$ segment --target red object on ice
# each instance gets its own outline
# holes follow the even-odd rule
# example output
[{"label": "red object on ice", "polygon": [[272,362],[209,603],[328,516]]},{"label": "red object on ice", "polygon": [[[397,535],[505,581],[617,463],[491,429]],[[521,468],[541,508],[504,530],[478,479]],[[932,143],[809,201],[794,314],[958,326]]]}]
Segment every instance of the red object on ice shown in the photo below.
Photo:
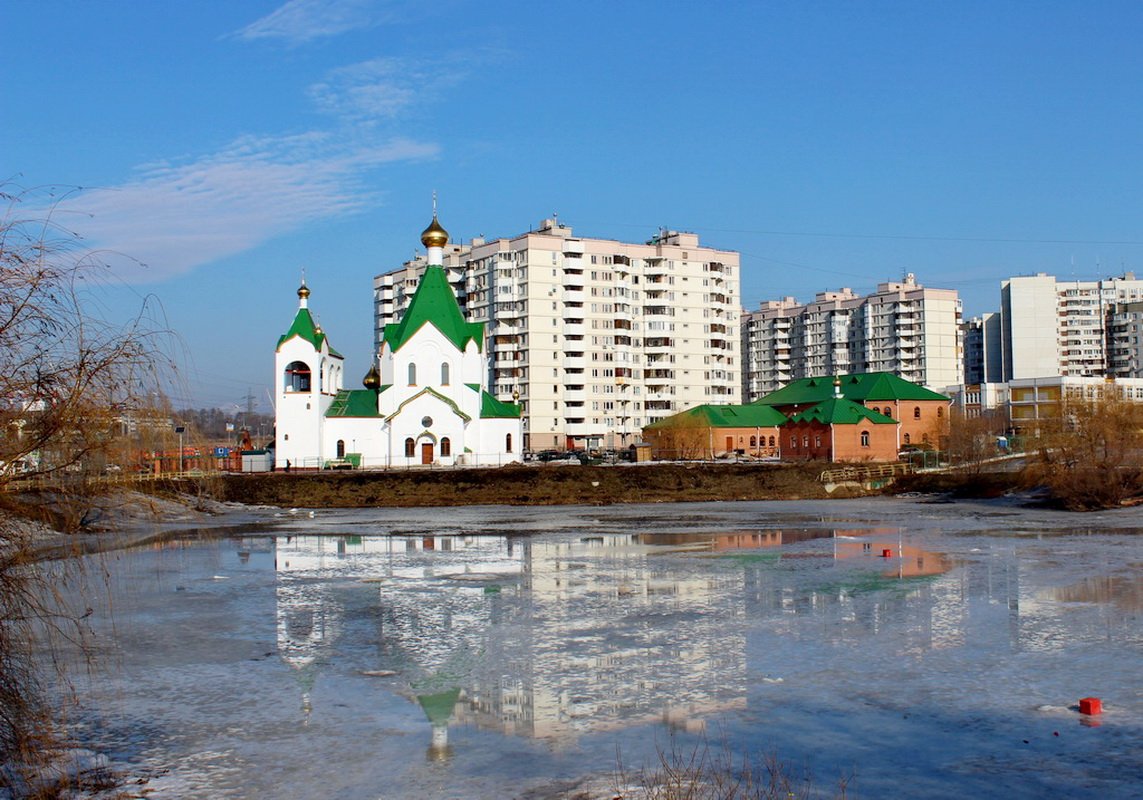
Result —
[{"label": "red object on ice", "polygon": [[882,553],[882,557],[885,558],[891,558],[892,556],[892,550],[890,549],[883,549]]},{"label": "red object on ice", "polygon": [[1081,714],[1090,715],[1097,715],[1102,713],[1101,699],[1095,697],[1081,698],[1079,704],[1079,710]]}]

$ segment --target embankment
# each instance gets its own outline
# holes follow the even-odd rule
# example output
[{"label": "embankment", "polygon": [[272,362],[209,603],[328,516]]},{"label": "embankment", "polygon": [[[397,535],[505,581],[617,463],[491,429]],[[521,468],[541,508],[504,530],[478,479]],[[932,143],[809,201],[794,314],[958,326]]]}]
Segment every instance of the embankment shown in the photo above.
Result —
[{"label": "embankment", "polygon": [[208,479],[200,489],[220,501],[288,507],[328,507],[427,506],[481,504],[537,505],[638,503],[728,500],[771,500],[822,499],[829,496],[818,479],[821,465],[725,464],[609,466],[512,466],[495,469],[468,469],[237,474]]}]

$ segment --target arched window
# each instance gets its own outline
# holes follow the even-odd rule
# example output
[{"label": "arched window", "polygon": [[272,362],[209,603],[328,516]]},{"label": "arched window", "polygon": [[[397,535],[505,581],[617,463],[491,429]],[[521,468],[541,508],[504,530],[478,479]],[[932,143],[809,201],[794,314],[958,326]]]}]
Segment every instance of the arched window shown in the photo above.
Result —
[{"label": "arched window", "polygon": [[750,446],[752,447],[756,447],[757,445],[757,437],[755,436],[751,436],[750,439]]},{"label": "arched window", "polygon": [[441,374],[440,383],[443,386],[450,385],[450,368],[448,362],[442,362],[440,369]]},{"label": "arched window", "polygon": [[299,361],[294,361],[286,366],[284,376],[284,389],[288,392],[307,392],[311,391],[311,371],[309,367],[305,362]]},{"label": "arched window", "polygon": [[810,435],[807,434],[803,435],[803,448],[809,449],[809,436]]},{"label": "arched window", "polygon": [[920,419],[921,417],[921,411],[920,407],[915,407],[913,413],[914,419]]},{"label": "arched window", "polygon": [[505,448],[506,452],[511,453],[512,451],[512,434],[506,434],[506,439]]},{"label": "arched window", "polygon": [[870,447],[870,436],[869,431],[866,430],[861,432],[860,436],[861,440],[861,447]]},{"label": "arched window", "polygon": [[790,444],[791,448],[797,448],[797,439],[796,435],[790,437]]},{"label": "arched window", "polygon": [[884,407],[883,411],[884,415],[891,418],[892,416],[892,409],[889,407]]},{"label": "arched window", "polygon": [[[451,443],[449,437],[443,437],[440,441],[440,455],[443,457],[451,456]],[[445,365],[445,366],[447,370],[447,365]]]},{"label": "arched window", "polygon": [[405,456],[409,458],[413,457],[415,453],[415,443],[413,438],[406,438],[404,448]]},{"label": "arched window", "polygon": [[815,435],[815,447],[819,449],[822,445],[822,437],[819,435]]},{"label": "arched window", "polygon": [[775,437],[770,435],[769,440],[769,445],[770,447],[774,447],[776,443]]},{"label": "arched window", "polygon": [[344,440],[339,439],[336,444],[336,458],[341,459],[345,457],[345,444]]},{"label": "arched window", "polygon": [[944,408],[942,407],[938,407],[936,411],[936,414],[938,418],[943,418],[944,414]]},{"label": "arched window", "polygon": [[408,385],[413,386],[417,385],[416,374],[416,367],[415,363],[410,363],[408,366]]},{"label": "arched window", "polygon": [[907,445],[911,443],[911,438],[909,433],[905,433],[903,436],[903,443]]}]

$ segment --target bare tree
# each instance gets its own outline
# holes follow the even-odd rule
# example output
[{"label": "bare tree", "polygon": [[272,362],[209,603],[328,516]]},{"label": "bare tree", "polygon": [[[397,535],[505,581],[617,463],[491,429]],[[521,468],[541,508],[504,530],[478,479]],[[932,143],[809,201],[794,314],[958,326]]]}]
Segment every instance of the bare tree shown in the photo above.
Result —
[{"label": "bare tree", "polygon": [[[52,190],[30,191],[8,184],[0,185],[0,341],[0,761],[16,767],[29,764],[52,743],[51,716],[41,690],[42,680],[32,643],[44,635],[62,635],[73,641],[81,627],[80,616],[70,614],[58,604],[57,584],[45,580],[34,550],[34,525],[13,511],[27,511],[29,503],[14,500],[28,474],[82,476],[82,468],[123,446],[121,422],[124,413],[161,393],[170,359],[163,354],[169,335],[153,324],[147,300],[132,318],[118,324],[99,312],[92,291],[110,272],[97,254],[84,250],[80,239],[57,222],[56,195]],[[58,503],[63,493],[55,491],[32,500],[44,506]],[[0,769],[0,788],[15,772]]]},{"label": "bare tree", "polygon": [[1117,385],[1110,384],[1089,395],[1065,397],[1057,415],[1042,421],[1034,460],[1030,461],[1028,469],[1034,480],[1047,486],[1059,503],[1069,508],[1086,509],[1115,506],[1143,495],[1143,405],[1120,396]]}]

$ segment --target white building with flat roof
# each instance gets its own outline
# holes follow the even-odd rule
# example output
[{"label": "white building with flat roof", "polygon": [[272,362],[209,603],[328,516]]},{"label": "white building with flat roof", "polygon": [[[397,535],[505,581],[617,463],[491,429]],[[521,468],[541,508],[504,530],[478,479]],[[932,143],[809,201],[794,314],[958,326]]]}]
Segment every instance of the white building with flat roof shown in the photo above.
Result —
[{"label": "white building with flat roof", "polygon": [[[1101,377],[1117,374],[1128,367],[1117,364],[1113,355],[1112,341],[1114,332],[1111,316],[1123,305],[1143,301],[1143,282],[1129,272],[1119,277],[1094,281],[1060,280],[1044,273],[1010,278],[1001,283],[1002,362],[998,372],[1006,381],[1056,376]],[[997,372],[995,365],[989,364],[987,368],[992,375]]]},{"label": "white building with flat roof", "polygon": [[[701,246],[697,234],[663,230],[643,244],[579,237],[567,226],[548,218],[536,229],[511,238],[477,239],[444,250],[444,267],[468,321],[487,323],[488,335],[489,391],[503,402],[518,397],[524,412],[526,449],[627,448],[646,425],[698,404],[740,402],[741,366],[739,354],[739,253]],[[427,265],[420,255],[374,279],[375,327],[379,335],[406,306]]]},{"label": "white building with flat roof", "polygon": [[888,372],[933,389],[962,382],[961,303],[956,290],[926,288],[909,273],[902,281],[881,283],[873,294],[859,295],[848,288],[818,294],[813,302],[800,304],[792,297],[763,302],[757,311],[743,313],[741,329],[743,361],[743,402],[751,402],[795,380],[849,373]]}]

